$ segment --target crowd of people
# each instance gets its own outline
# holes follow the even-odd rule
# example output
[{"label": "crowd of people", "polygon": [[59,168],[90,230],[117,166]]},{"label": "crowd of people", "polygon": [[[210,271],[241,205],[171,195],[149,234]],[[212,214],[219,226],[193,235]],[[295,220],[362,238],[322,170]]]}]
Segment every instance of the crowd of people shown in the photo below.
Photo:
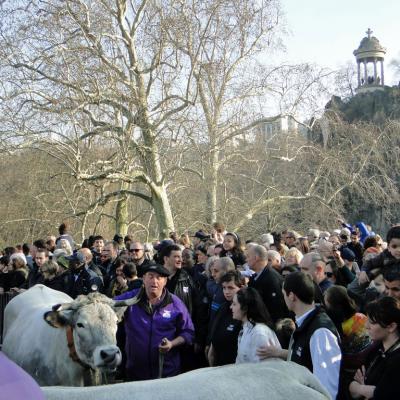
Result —
[{"label": "crowd of people", "polygon": [[5,248],[0,259],[0,293],[19,293],[39,283],[68,294],[73,298],[97,291],[117,300],[132,299],[117,334],[124,361],[118,373],[123,380],[140,380],[167,377],[197,368],[238,363],[260,362],[277,357],[303,365],[315,375],[333,399],[363,398],[368,399],[400,398],[400,389],[395,378],[400,364],[400,224],[390,228],[385,241],[365,224],[348,225],[341,221],[333,232],[310,228],[304,236],[293,230],[267,233],[243,242],[236,232],[227,232],[222,224],[216,223],[210,233],[200,229],[192,235],[171,233],[169,238],[152,243],[144,243],[129,235],[123,237],[117,234],[111,241],[99,235],[89,237],[78,247],[64,223],[59,228],[59,236],[36,240],[33,244],[25,244]]}]

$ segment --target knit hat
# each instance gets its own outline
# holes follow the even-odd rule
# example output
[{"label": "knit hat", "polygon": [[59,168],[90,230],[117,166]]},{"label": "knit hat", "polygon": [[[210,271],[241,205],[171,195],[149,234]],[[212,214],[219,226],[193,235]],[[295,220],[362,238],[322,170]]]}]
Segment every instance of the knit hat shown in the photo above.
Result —
[{"label": "knit hat", "polygon": [[354,261],[356,257],[354,252],[350,249],[345,247],[341,249],[341,257],[345,260],[352,262]]}]

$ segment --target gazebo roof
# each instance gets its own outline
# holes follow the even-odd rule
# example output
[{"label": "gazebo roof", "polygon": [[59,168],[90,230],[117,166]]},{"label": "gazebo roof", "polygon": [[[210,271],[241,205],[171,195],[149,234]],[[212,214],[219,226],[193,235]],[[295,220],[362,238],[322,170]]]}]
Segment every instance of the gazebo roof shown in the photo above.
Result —
[{"label": "gazebo roof", "polygon": [[354,50],[353,54],[358,58],[363,57],[364,53],[368,58],[373,53],[378,56],[383,58],[386,52],[386,48],[382,46],[377,38],[373,36],[371,36],[372,32],[369,28],[366,33],[367,33],[367,37],[364,37],[361,41],[358,49]]}]

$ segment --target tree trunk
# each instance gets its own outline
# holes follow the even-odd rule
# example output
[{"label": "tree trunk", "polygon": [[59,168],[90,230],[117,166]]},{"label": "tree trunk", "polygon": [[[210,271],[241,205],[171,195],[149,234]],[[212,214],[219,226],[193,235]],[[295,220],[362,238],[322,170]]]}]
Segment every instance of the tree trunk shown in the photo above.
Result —
[{"label": "tree trunk", "polygon": [[166,190],[164,186],[159,186],[153,189],[152,194],[152,204],[155,211],[156,218],[159,231],[159,238],[162,239],[168,238],[170,232],[175,230],[174,225],[172,213],[168,197]]},{"label": "tree trunk", "polygon": [[126,195],[121,195],[117,203],[116,210],[116,233],[121,235],[123,236],[127,235],[128,231],[128,199]]},{"label": "tree trunk", "polygon": [[206,195],[207,208],[206,221],[210,225],[217,221],[218,216],[217,213],[217,200],[218,178],[218,173],[219,167],[218,162],[219,154],[217,151],[213,151],[210,158],[210,163],[209,176],[207,180]]}]

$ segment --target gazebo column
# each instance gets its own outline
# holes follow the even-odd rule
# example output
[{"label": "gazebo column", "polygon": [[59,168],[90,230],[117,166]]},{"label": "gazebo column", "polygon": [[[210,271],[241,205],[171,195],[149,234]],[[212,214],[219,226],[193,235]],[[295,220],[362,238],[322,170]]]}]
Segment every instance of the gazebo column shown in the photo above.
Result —
[{"label": "gazebo column", "polygon": [[384,71],[383,62],[383,58],[381,61],[381,84],[383,87],[384,83]]},{"label": "gazebo column", "polygon": [[360,61],[357,61],[357,69],[358,83],[358,87],[362,86],[361,85],[360,67]]},{"label": "gazebo column", "polygon": [[374,84],[378,83],[377,82],[377,61],[375,58],[373,62],[374,70]]},{"label": "gazebo column", "polygon": [[364,60],[364,80],[366,85],[368,82],[367,67],[367,62],[368,61]]}]

